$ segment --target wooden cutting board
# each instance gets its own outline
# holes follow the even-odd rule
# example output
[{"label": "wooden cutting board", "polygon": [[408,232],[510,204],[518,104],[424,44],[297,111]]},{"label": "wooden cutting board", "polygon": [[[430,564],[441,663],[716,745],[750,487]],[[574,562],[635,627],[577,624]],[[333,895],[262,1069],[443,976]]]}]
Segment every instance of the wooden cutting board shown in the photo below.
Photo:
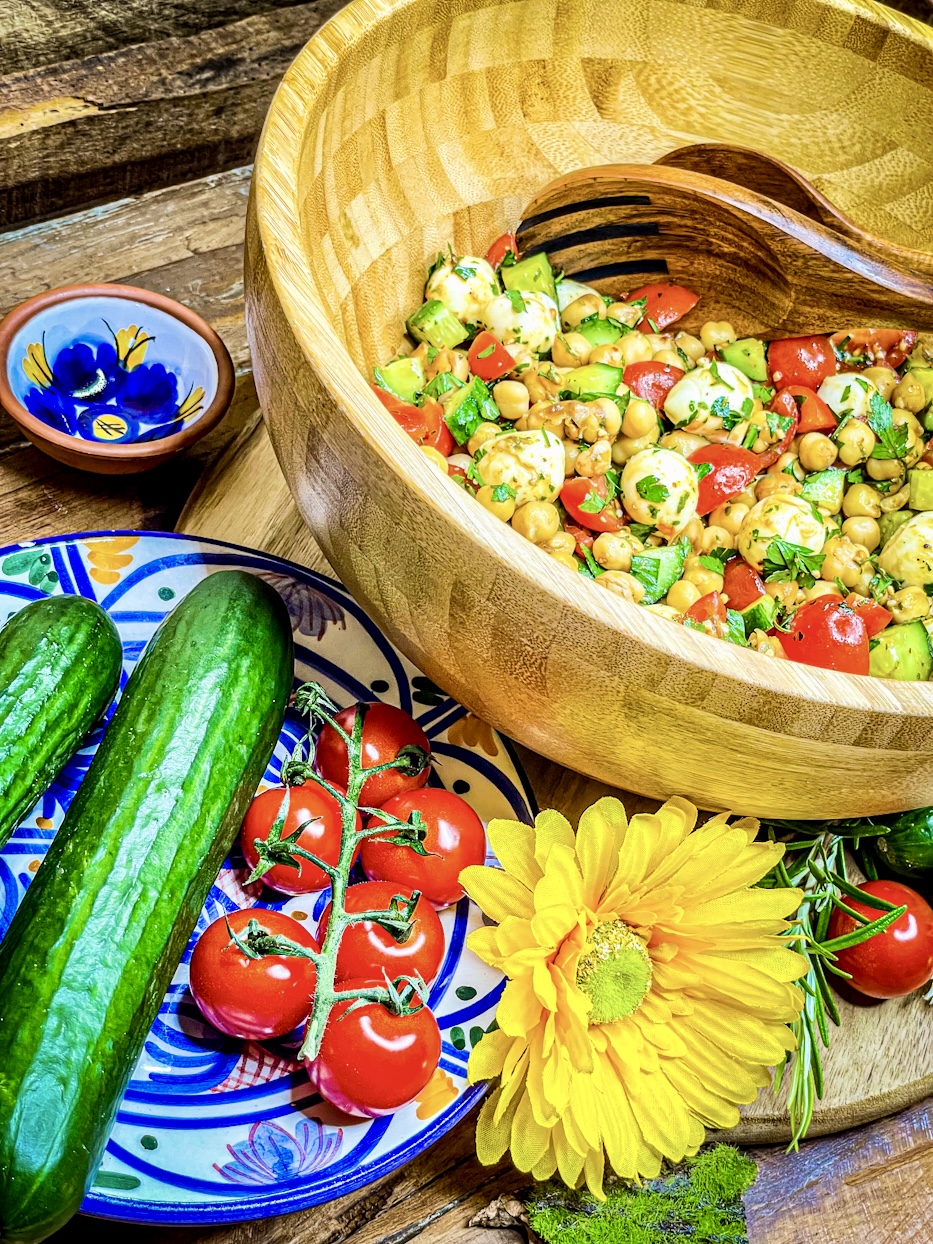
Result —
[{"label": "wooden cutting board", "polygon": [[[933,1093],[933,1009],[918,996],[860,1008],[839,1000],[843,1026],[832,1033],[832,1043],[824,1058],[826,1092],[814,1115],[810,1136],[835,1132],[894,1113]],[[248,546],[298,563],[330,576],[334,574],[298,513],[257,411],[236,441],[207,470],[179,519],[177,530]],[[630,812],[657,809],[657,802],[613,789],[555,764],[523,748],[518,748],[540,806],[558,808],[575,824],[583,809],[604,794],[618,794]],[[754,1103],[743,1109],[741,1126],[722,1137],[752,1144],[785,1141],[790,1137],[784,1098],[764,1089]]]}]

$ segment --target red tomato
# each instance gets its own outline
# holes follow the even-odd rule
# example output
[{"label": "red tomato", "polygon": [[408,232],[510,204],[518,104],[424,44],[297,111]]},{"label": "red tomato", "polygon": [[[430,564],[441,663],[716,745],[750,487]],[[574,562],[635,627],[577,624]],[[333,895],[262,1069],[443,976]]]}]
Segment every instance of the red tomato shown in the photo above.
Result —
[{"label": "red tomato", "polygon": [[316,982],[316,967],[310,959],[291,955],[274,955],[252,958],[243,953],[231,938],[228,927],[245,941],[249,922],[254,919],[269,934],[286,938],[310,950],[319,950],[318,942],[301,923],[284,913],[266,909],[252,908],[235,911],[212,922],[197,940],[189,965],[190,988],[195,1001],[209,1022],[223,1033],[240,1039],[260,1041],[286,1035],[306,1020],[310,1010]]},{"label": "red tomato", "polygon": [[753,478],[761,471],[761,457],[741,447],[724,444],[712,444],[702,447],[689,456],[689,461],[694,464],[709,464],[713,469],[699,481],[699,499],[697,510],[698,516],[705,516],[722,503],[744,491]]},{"label": "red tomato", "polygon": [[510,371],[515,365],[515,360],[509,352],[491,332],[483,331],[477,335],[469,349],[468,356],[470,370],[484,381],[488,383],[498,379]]},{"label": "red tomato", "polygon": [[[397,759],[403,751],[408,760],[407,766],[385,770],[366,779],[363,785],[359,801],[361,807],[380,807],[390,796],[425,786],[430,774],[430,744],[424,732],[409,714],[394,706],[377,702],[367,704],[362,735],[362,759],[368,769]],[[324,724],[318,737],[315,754],[315,766],[319,774],[335,785],[346,789],[348,778],[348,760],[345,742],[330,724]],[[351,736],[358,706],[354,705],[342,711],[335,720]],[[422,755],[405,749],[420,749]]]},{"label": "red tomato", "polygon": [[[405,941],[400,942],[379,923],[365,921],[348,926],[341,939],[336,963],[336,980],[341,981],[358,975],[371,976],[383,981],[383,968],[391,981],[402,975],[419,976],[429,984],[438,973],[443,959],[445,946],[443,929],[435,910],[425,897],[420,896],[414,909],[411,931]],[[383,911],[389,908],[396,895],[411,898],[413,888],[387,881],[371,881],[349,886],[345,896],[345,910],[349,912]],[[317,930],[318,941],[323,944],[329,923],[332,904],[328,903],[320,919]]]},{"label": "red tomato", "polygon": [[[342,813],[339,801],[314,781],[287,788],[289,804],[284,825],[278,836],[285,839],[301,828],[301,832],[295,844],[329,864],[336,865],[340,855],[342,828]],[[248,865],[252,871],[260,862],[260,853],[255,844],[257,839],[265,843],[283,807],[287,791],[277,786],[258,794],[253,800],[247,812],[241,832],[241,846]],[[277,891],[293,895],[317,892],[330,884],[328,876],[310,861],[297,856],[298,870],[285,863],[277,863],[261,877],[264,883]],[[357,829],[361,828],[361,820],[357,813]],[[288,850],[288,846],[281,849],[284,855]]]},{"label": "red tomato", "polygon": [[660,409],[669,391],[685,374],[684,370],[669,364],[661,364],[651,361],[632,363],[624,369],[623,382],[640,398],[651,403],[656,409]]},{"label": "red tomato", "polygon": [[494,269],[498,269],[510,252],[517,261],[520,257],[515,232],[506,232],[496,239],[492,244],[486,254],[485,259]]},{"label": "red tomato", "polygon": [[918,336],[917,332],[894,329],[873,329],[869,328],[838,332],[832,336],[831,341],[843,354],[861,362],[866,366],[881,364],[896,368],[902,364],[915,346]]},{"label": "red tomato", "polygon": [[[569,521],[565,521],[563,529],[573,536],[576,542],[576,548],[578,552],[584,548],[591,550],[596,537],[594,533]],[[579,555],[583,556],[582,551]]]},{"label": "red tomato", "polygon": [[[352,1010],[353,1000],[335,1004],[329,1017],[318,1056],[308,1067],[311,1082],[322,1097],[347,1114],[364,1117],[376,1117],[394,1112],[416,1098],[429,1082],[438,1065],[441,1049],[440,1031],[432,1012],[423,1005],[408,1014],[395,1014],[380,1003],[369,1003]],[[356,979],[344,982],[346,989],[360,990],[376,984],[384,988],[383,980]]]},{"label": "red tomato", "polygon": [[836,355],[829,338],[822,336],[811,336],[773,340],[768,347],[768,362],[774,383],[781,388],[796,385],[805,386],[812,390],[818,389],[823,380],[837,371]]},{"label": "red tomato", "polygon": [[765,595],[765,585],[758,572],[740,557],[729,558],[724,565],[724,592],[727,596],[729,607],[735,610],[744,609]]},{"label": "red tomato", "polygon": [[434,448],[446,458],[456,451],[457,445],[453,435],[442,418],[436,431],[425,436],[421,444]]},{"label": "red tomato", "polygon": [[643,286],[629,293],[624,301],[635,302],[643,298],[647,299],[646,308],[637,328],[646,333],[662,330],[690,311],[699,302],[699,296],[686,288],[672,284],[658,283]]},{"label": "red tomato", "polygon": [[443,419],[443,409],[440,403],[427,397],[421,407],[406,402],[373,383],[370,387],[406,434],[417,443],[431,445],[447,456],[453,449],[455,442]]},{"label": "red tomato", "polygon": [[835,596],[823,596],[804,604],[794,615],[791,632],[778,631],[777,636],[788,658],[805,664],[848,673],[869,674],[869,651],[867,627],[864,619]]},{"label": "red tomato", "polygon": [[727,616],[726,605],[719,592],[714,590],[701,598],[688,608],[684,616],[698,623],[714,621],[721,625],[715,629],[725,628],[728,620]]},{"label": "red tomato", "polygon": [[581,507],[597,503],[597,499],[604,501],[608,498],[609,490],[605,476],[599,476],[592,480],[579,475],[565,483],[560,494],[560,500],[572,519],[582,527],[599,532],[618,532],[624,524],[624,515],[617,500],[607,504],[596,512],[591,512]]},{"label": "red tomato", "polygon": [[765,470],[776,462],[788,448],[799,430],[801,411],[792,394],[791,388],[787,387],[777,393],[769,406],[769,410],[791,421],[783,438],[764,452],[758,455],[760,472]]},{"label": "red tomato", "polygon": [[[835,428],[838,423],[836,416],[826,403],[811,389],[801,385],[792,385],[780,390],[771,405],[771,409],[777,409],[776,404],[786,393],[794,401],[799,413],[799,421],[793,435],[800,435],[815,431],[828,431]],[[788,413],[785,409],[779,413]]]},{"label": "red tomato", "polygon": [[[456,794],[442,789],[426,788],[396,796],[383,805],[384,811],[403,821],[408,821],[414,811],[420,814],[426,826],[426,834],[422,845],[429,855],[421,855],[406,845],[397,845],[374,838],[366,838],[362,850],[362,864],[369,879],[401,884],[412,890],[417,889],[436,907],[443,907],[458,901],[465,893],[458,879],[462,869],[470,865],[483,865],[485,858],[485,834],[482,822],[467,802]],[[370,825],[379,824],[380,817],[370,818]]]},{"label": "red tomato", "polygon": [[[857,889],[896,905],[908,907],[906,913],[887,928],[860,944],[837,952],[836,966],[851,975],[850,986],[868,997],[883,999],[905,996],[924,986],[933,974],[933,909],[916,891],[899,882],[880,880],[861,883]],[[836,907],[829,921],[828,940],[843,936],[857,928],[857,921]],[[882,911],[847,895],[843,901],[871,921],[882,915]]]},{"label": "red tomato", "polygon": [[881,632],[893,619],[893,615],[881,605],[874,601],[852,593],[844,599],[846,605],[858,613],[865,623],[869,639]]}]

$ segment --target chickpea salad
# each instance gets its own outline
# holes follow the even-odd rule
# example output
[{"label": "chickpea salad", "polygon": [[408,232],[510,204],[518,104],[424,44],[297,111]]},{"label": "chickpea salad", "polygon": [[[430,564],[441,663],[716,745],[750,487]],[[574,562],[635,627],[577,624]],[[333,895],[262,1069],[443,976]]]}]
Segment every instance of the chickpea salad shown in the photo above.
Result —
[{"label": "chickpea salad", "polygon": [[397,357],[374,369],[373,389],[386,408],[440,471],[565,568],[662,618],[777,659],[900,680],[927,681],[933,673],[933,349],[910,330],[866,329],[783,339],[738,338],[729,322],[707,320],[695,336],[676,325],[700,300],[685,287],[658,282],[612,298],[554,271],[545,253],[520,256],[514,234],[504,234],[483,257],[441,252],[429,267],[423,303],[407,320],[408,339]]}]

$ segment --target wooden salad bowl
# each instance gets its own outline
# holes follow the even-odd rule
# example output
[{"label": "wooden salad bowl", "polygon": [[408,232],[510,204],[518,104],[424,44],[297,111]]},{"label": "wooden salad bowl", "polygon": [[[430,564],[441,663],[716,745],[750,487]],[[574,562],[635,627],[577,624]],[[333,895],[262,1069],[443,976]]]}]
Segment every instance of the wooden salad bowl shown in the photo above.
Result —
[{"label": "wooden salad bowl", "polygon": [[[597,165],[648,163],[692,141],[756,147],[797,169],[861,228],[907,249],[931,249],[933,200],[925,190],[933,172],[933,37],[925,27],[867,0],[802,0],[790,7],[772,0],[519,0],[355,0],[318,32],[288,71],[270,109],[255,168],[247,238],[247,317],[257,384],[275,449],[305,521],[348,588],[412,662],[477,714],[547,757],[616,786],[657,797],[680,792],[703,806],[756,814],[819,818],[883,812],[933,803],[933,687],[839,674],[766,658],[668,623],[575,575],[501,523],[440,474],[380,406],[368,387],[372,366],[394,355],[406,315],[421,302],[427,260],[450,240],[458,252],[483,254],[492,239],[521,220],[527,204],[556,176]],[[713,297],[699,269],[693,288]]]}]

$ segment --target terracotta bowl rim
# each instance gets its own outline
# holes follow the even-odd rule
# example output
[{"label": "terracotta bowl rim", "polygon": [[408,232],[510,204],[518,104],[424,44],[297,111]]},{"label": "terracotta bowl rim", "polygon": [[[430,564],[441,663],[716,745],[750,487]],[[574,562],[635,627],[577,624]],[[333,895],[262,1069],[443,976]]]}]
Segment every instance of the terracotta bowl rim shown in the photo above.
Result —
[{"label": "terracotta bowl rim", "polygon": [[[504,524],[456,487],[441,486],[442,477],[381,405],[332,326],[328,309],[320,302],[307,270],[299,193],[302,134],[282,121],[282,100],[289,97],[298,113],[307,118],[343,58],[366,38],[383,19],[428,0],[351,0],[304,45],[284,76],[270,104],[256,154],[251,190],[252,207],[270,280],[296,342],[342,414],[369,443],[406,488],[413,488],[429,506],[442,503],[447,517],[465,537],[508,565],[509,572],[525,580],[529,590],[546,593],[555,605],[576,610],[622,639],[695,667],[716,679],[728,679],[748,691],[886,716],[933,717],[933,686],[838,672],[765,656],[731,644],[730,669],[722,669],[721,651],[725,642],[672,624],[609,592],[598,593],[591,581],[562,574],[543,550],[526,546],[523,558],[508,561],[498,546]],[[865,18],[931,49],[933,36],[918,23],[868,0],[816,0],[822,6]],[[350,375],[347,383],[327,362],[337,354],[346,358]],[[806,686],[794,686],[797,671],[805,671]],[[315,309],[310,321],[305,309]],[[275,147],[275,160],[266,154]],[[884,693],[889,702],[877,702]]]},{"label": "terracotta bowl rim", "polygon": [[[185,449],[208,433],[224,415],[232,402],[235,386],[235,371],[229,352],[217,333],[206,320],[185,305],[164,295],[129,285],[110,283],[76,283],[56,287],[27,298],[12,308],[0,322],[0,405],[40,447],[46,442],[87,458],[120,461],[166,457]],[[151,306],[169,315],[205,341],[214,356],[218,372],[216,392],[208,408],[188,426],[158,441],[114,445],[84,440],[52,428],[29,412],[14,395],[8,379],[7,362],[11,344],[18,330],[46,308],[95,296],[117,297]]]}]

